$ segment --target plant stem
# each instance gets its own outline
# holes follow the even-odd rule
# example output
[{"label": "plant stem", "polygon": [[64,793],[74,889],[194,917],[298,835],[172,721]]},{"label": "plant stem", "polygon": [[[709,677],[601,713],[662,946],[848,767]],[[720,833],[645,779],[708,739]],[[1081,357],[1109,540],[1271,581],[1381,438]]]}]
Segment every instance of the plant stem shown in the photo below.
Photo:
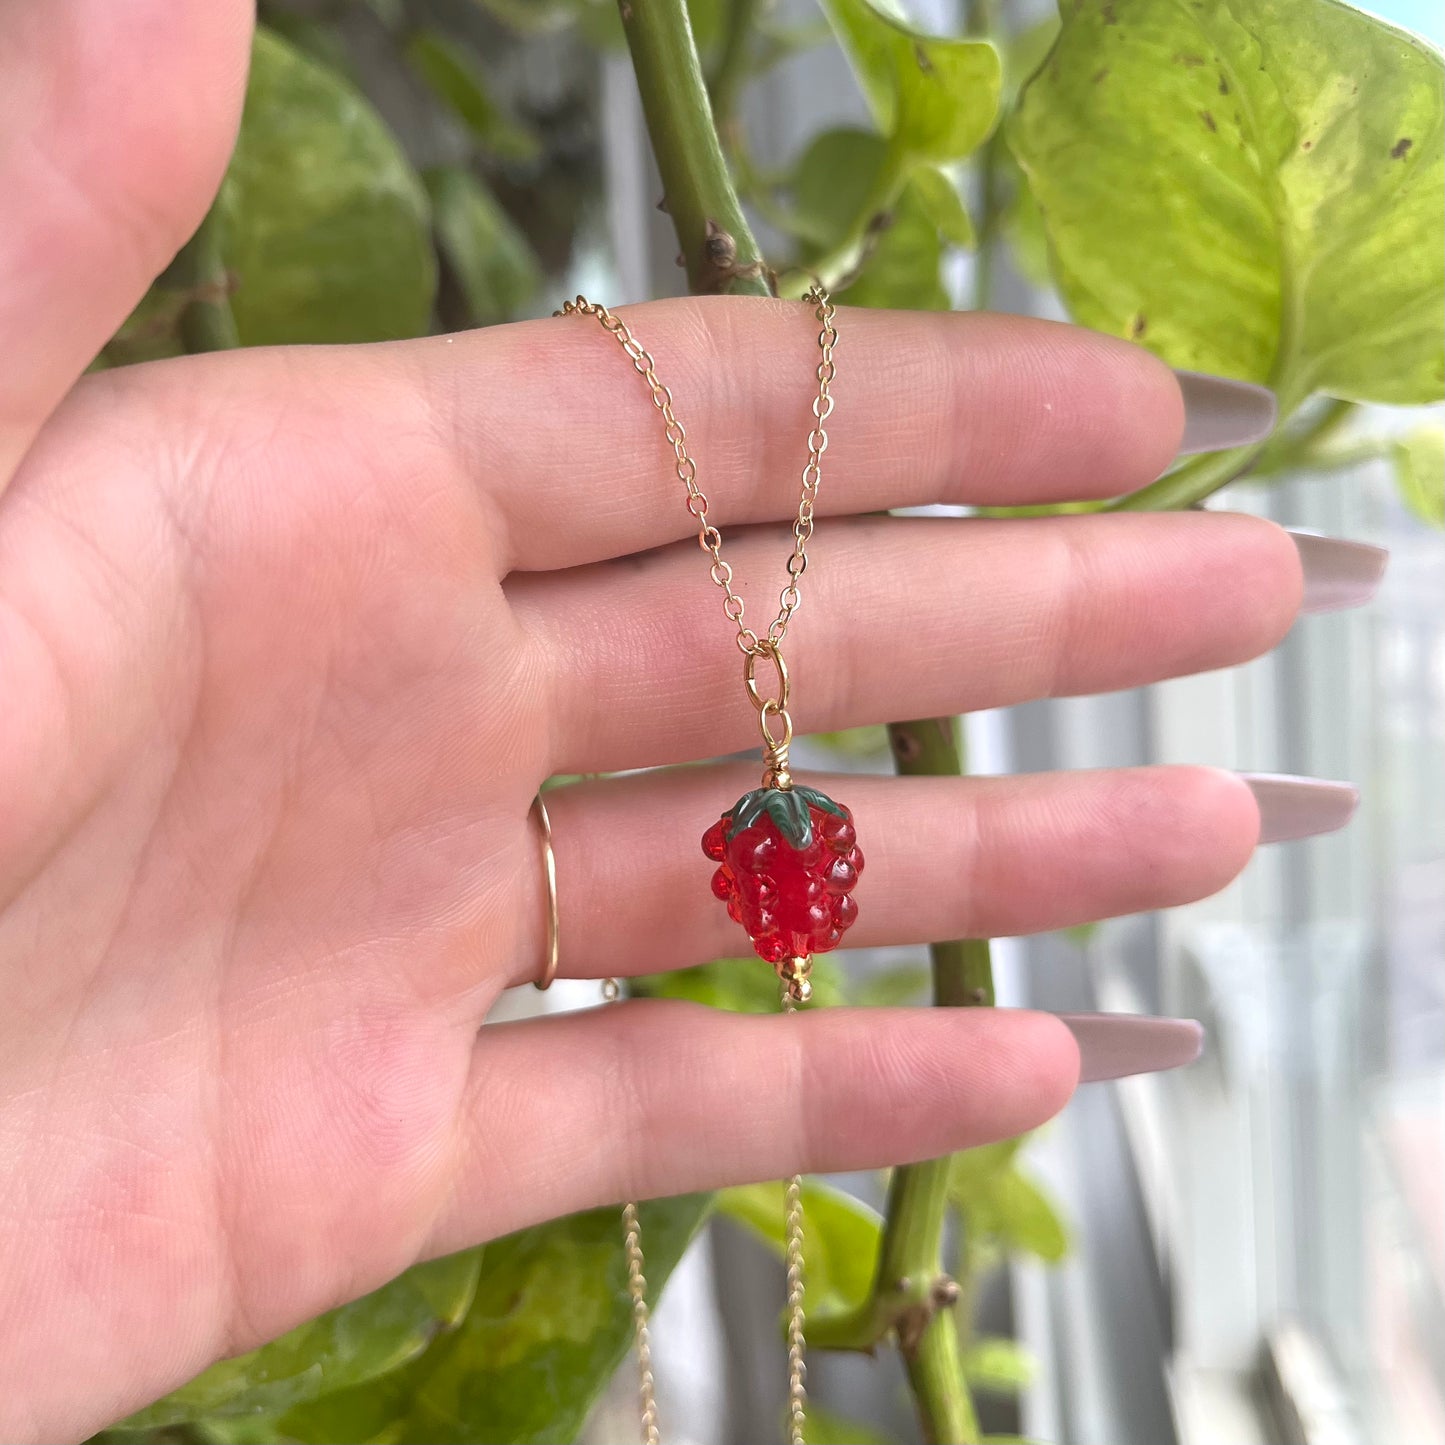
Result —
[{"label": "plant stem", "polygon": [[915,1352],[905,1355],[905,1365],[926,1441],[931,1445],[973,1445],[982,1438],[977,1416],[963,1376],[956,1313],[947,1307],[937,1313]]},{"label": "plant stem", "polygon": [[1333,453],[1323,450],[1326,443],[1349,424],[1358,410],[1357,404],[1333,398],[1322,403],[1303,425],[1279,428],[1265,444],[1252,470],[1252,475],[1258,479],[1305,467],[1313,467]]},{"label": "plant stem", "polygon": [[188,294],[189,298],[177,322],[178,333],[187,353],[197,353],[233,349],[240,346],[235,320],[229,304],[229,281],[221,255],[217,207],[213,205],[194,234],[177,255],[161,278],[161,284],[170,289]]},{"label": "plant stem", "polygon": [[769,294],[765,268],[730,178],[708,98],[684,0],[618,0],[652,145],[664,186],[665,206],[677,233],[691,291]]},{"label": "plant stem", "polygon": [[[767,292],[760,257],[730,179],[709,104],[683,0],[619,0],[655,155],[692,290]],[[943,1159],[896,1170],[873,1299],[863,1307],[868,1319],[855,1320],[875,1343],[890,1327],[898,1331],[927,1438],[943,1445],[970,1445],[979,1438],[977,1424],[962,1376],[953,1306],[958,1288],[942,1271],[942,1240],[948,1200],[949,1161]],[[970,941],[940,945],[933,950],[935,997],[940,1004],[966,1006],[993,1002],[987,942]],[[957,774],[962,763],[953,718],[894,724],[890,731],[901,773]],[[842,1337],[826,1338],[814,1331],[814,1343],[848,1343]],[[734,255],[720,254],[720,234],[734,247]]]},{"label": "plant stem", "polygon": [[760,0],[732,0],[727,9],[726,24],[720,56],[712,78],[710,90],[714,118],[717,129],[722,136],[728,136],[736,114],[738,97],[747,78],[752,37],[761,6]]},{"label": "plant stem", "polygon": [[1104,510],[1114,511],[1123,510],[1155,511],[1187,509],[1247,472],[1263,447],[1254,446],[1198,456],[1141,490],[1110,502]]},{"label": "plant stem", "polygon": [[[951,1162],[948,1158],[897,1168],[892,1177],[874,1293],[876,1315],[881,1299],[916,1296],[920,1286],[926,1291],[920,1313],[893,1312],[925,1438],[931,1441],[967,1444],[978,1439],[978,1424],[962,1375],[956,1316],[951,1307],[958,1289],[943,1270],[943,1241]],[[995,1000],[988,940],[958,940],[934,945],[930,950],[935,1005],[956,1007],[991,1006]],[[911,776],[954,775],[963,772],[964,758],[956,721],[950,717],[892,724],[889,731],[898,773]]]}]

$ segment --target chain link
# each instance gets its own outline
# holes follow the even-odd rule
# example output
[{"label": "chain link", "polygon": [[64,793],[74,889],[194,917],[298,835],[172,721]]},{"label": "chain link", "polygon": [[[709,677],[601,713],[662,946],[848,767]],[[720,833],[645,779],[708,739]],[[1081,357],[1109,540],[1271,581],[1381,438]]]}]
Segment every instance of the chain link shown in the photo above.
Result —
[{"label": "chain link", "polygon": [[685,506],[697,524],[700,548],[712,556],[709,572],[712,582],[724,592],[723,612],[737,628],[736,644],[745,655],[764,655],[781,644],[802,597],[798,585],[808,565],[807,546],[813,534],[815,506],[822,477],[822,457],[828,446],[826,423],[835,405],[831,390],[836,371],[832,352],[838,338],[835,322],[835,308],[825,289],[815,285],[803,298],[813,305],[820,328],[818,339],[817,391],[812,404],[813,424],[808,437],[808,459],[801,473],[801,495],[793,528],[794,546],[786,565],[788,580],[779,595],[779,612],[762,636],[744,622],[745,605],[733,586],[733,570],[722,554],[723,534],[709,519],[709,502],[698,481],[697,467],[686,446],[686,430],[675,414],[671,392],[658,378],[654,359],[621,318],[603,304],[592,302],[580,295],[564,304],[555,316],[581,315],[593,317],[616,339],[649,388],[653,404],[663,418],[665,438],[673,447],[677,475],[686,490]]}]

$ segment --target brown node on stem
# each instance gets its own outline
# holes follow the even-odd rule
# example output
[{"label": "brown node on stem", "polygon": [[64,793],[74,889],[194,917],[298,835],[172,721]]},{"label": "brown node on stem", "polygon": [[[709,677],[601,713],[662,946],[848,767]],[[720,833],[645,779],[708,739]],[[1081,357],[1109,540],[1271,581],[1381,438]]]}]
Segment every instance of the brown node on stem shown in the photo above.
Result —
[{"label": "brown node on stem", "polygon": [[702,250],[703,265],[698,280],[698,289],[705,294],[721,293],[733,280],[769,276],[768,270],[760,259],[741,265],[737,262],[737,245],[734,237],[715,220],[710,217],[706,222],[706,227]]},{"label": "brown node on stem", "polygon": [[[914,1355],[934,1318],[939,1312],[956,1304],[961,1294],[960,1285],[950,1276],[941,1273],[932,1281],[924,1298],[908,1302],[897,1313],[894,1324],[900,1350],[906,1356]],[[909,1282],[900,1280],[900,1287]]]}]

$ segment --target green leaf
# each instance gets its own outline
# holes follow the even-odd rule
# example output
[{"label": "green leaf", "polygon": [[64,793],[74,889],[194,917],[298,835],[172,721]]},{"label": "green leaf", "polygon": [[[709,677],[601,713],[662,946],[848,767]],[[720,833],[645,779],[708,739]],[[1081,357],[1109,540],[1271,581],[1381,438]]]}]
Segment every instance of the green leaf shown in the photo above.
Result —
[{"label": "green leaf", "polygon": [[919,201],[943,240],[953,246],[971,249],[978,243],[974,227],[954,179],[942,169],[930,166],[920,166],[913,172],[912,181]]},{"label": "green leaf", "polygon": [[1054,1204],[1039,1185],[1015,1168],[1004,1171],[995,1177],[988,1192],[986,1211],[980,1211],[986,1223],[984,1227],[1007,1247],[1031,1254],[1047,1262],[1057,1262],[1066,1256],[1070,1244],[1067,1230]]},{"label": "green leaf", "polygon": [[860,761],[882,759],[889,756],[889,745],[887,731],[883,726],[870,725],[830,732],[809,734],[809,739],[848,759]]},{"label": "green leaf", "polygon": [[340,74],[353,84],[358,80],[340,30],[334,22],[274,9],[267,17],[267,27],[299,51]]},{"label": "green leaf", "polygon": [[1012,1339],[1001,1337],[983,1337],[974,1341],[964,1352],[962,1362],[966,1380],[976,1388],[999,1393],[1016,1394],[1028,1386],[1037,1372],[1037,1362],[1029,1351]]},{"label": "green leaf", "polygon": [[988,42],[936,37],[915,30],[902,19],[869,0],[821,0],[852,66],[877,124],[899,157],[938,164],[962,159],[976,149],[992,128],[997,113],[1001,76],[998,54]]},{"label": "green leaf", "polygon": [[406,47],[407,58],[429,87],[464,123],[482,148],[502,161],[531,164],[541,153],[541,142],[533,131],[507,115],[493,98],[478,57],[470,47],[438,31],[422,29],[413,34]]},{"label": "green leaf", "polygon": [[834,299],[842,304],[874,307],[947,310],[952,302],[940,276],[944,250],[936,225],[912,184],[906,187],[892,209],[888,221],[865,246],[860,277],[850,285],[835,292]]},{"label": "green leaf", "polygon": [[468,325],[481,326],[512,319],[535,297],[542,283],[542,271],[530,245],[481,180],[462,168],[444,167],[427,172],[424,178],[432,202],[433,220],[439,249],[465,301]]},{"label": "green leaf", "polygon": [[807,1439],[810,1445],[889,1445],[891,1438],[865,1422],[854,1420],[820,1407],[810,1399],[807,1408]]},{"label": "green leaf", "polygon": [[221,1361],[187,1384],[123,1422],[126,1429],[154,1429],[206,1416],[234,1416],[274,1413],[329,1392],[364,1384],[416,1358],[443,1332],[456,1328],[474,1299],[483,1251],[473,1250],[415,1267],[371,1294],[332,1311],[243,1356]]},{"label": "green leaf", "polygon": [[860,1006],[873,1007],[895,1007],[916,1005],[924,1000],[930,980],[928,967],[914,963],[879,970],[864,977],[851,992],[851,1001]]},{"label": "green leaf", "polygon": [[1022,1136],[957,1152],[952,1158],[950,1168],[950,1194],[960,1208],[968,1208],[973,1199],[982,1195],[995,1177],[1010,1168],[1029,1136]]},{"label": "green leaf", "polygon": [[1422,427],[1397,440],[1393,449],[1397,487],[1406,506],[1427,525],[1445,529],[1445,431],[1437,427]]},{"label": "green leaf", "polygon": [[[537,1226],[488,1245],[474,1302],[457,1331],[438,1340],[422,1357],[367,1386],[333,1394],[285,1414],[277,1425],[281,1438],[319,1441],[388,1442],[392,1445],[553,1445],[573,1439],[631,1344],[632,1328],[619,1209],[607,1208]],[[712,1197],[695,1195],[641,1204],[640,1212],[650,1294],[655,1302],[678,1259],[707,1214]]]},{"label": "green leaf", "polygon": [[426,193],[398,145],[374,110],[345,80],[263,29],[256,36],[244,115],[238,142],[219,200],[225,261],[234,281],[231,307],[244,345],[367,341],[418,335],[428,328],[436,277]]},{"label": "green leaf", "polygon": [[[810,1310],[842,1310],[858,1305],[867,1297],[873,1280],[881,1238],[882,1217],[853,1196],[815,1179],[804,1179],[803,1194],[807,1236],[807,1279]],[[717,1195],[717,1210],[736,1221],[782,1258],[785,1248],[785,1185],[779,1182],[730,1188]]]},{"label": "green leaf", "polygon": [[1445,295],[1445,151],[1442,147],[1442,57],[1423,42],[1333,0],[1085,0],[1064,8],[1062,33],[1047,62],[1025,88],[1009,137],[1044,214],[1058,287],[1077,321],[1138,340],[1173,364],[1272,384],[1286,414],[1313,390],[1364,401],[1407,403],[1437,399],[1445,382],[1441,319]]},{"label": "green leaf", "polygon": [[821,131],[813,137],[798,161],[786,185],[793,203],[789,219],[796,234],[820,249],[832,246],[842,235],[867,224],[866,210],[885,197],[886,188],[879,185],[890,156],[886,140],[874,132],[846,127]]},{"label": "green leaf", "polygon": [[[938,280],[942,230],[954,244],[971,229],[959,198],[946,195],[935,169],[964,158],[980,146],[997,117],[1000,67],[996,50],[984,40],[958,40],[926,35],[871,0],[822,0],[822,6],[854,69],[884,143],[870,153],[854,141],[859,163],[854,172],[835,163],[826,169],[841,176],[841,198],[827,198],[827,181],[796,178],[792,189],[802,194],[805,223],[820,248],[802,256],[803,269],[818,273],[839,292],[854,277],[846,299],[854,305],[945,306],[948,299]],[[833,217],[849,211],[852,219],[820,239],[819,215]],[[922,191],[908,182],[923,174]]]},{"label": "green leaf", "polygon": [[[772,968],[754,955],[740,958],[715,960],[707,964],[633,980],[633,991],[649,997],[676,998],[730,1011],[762,1014],[777,1013],[779,1006],[779,983]],[[844,1002],[840,966],[833,954],[815,955],[810,979],[813,990],[812,1007],[834,1006]]]}]

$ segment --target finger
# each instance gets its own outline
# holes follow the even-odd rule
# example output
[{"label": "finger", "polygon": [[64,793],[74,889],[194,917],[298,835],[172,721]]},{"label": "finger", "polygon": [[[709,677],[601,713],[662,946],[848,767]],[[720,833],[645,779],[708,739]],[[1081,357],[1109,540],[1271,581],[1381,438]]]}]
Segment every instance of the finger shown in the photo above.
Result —
[{"label": "finger", "polygon": [[747,1017],[674,1002],[648,1001],[483,1030],[477,1044],[450,1206],[430,1247],[435,1253],[585,1207],[810,1172],[872,1168],[936,1156],[1024,1132],[1044,1122],[1065,1104],[1079,1076],[1079,1050],[1066,1026],[1048,1015],[1013,1010],[833,1009],[785,1017]]},{"label": "finger", "polygon": [[[1277,644],[1298,610],[1301,587],[1299,553],[1286,533],[1266,521],[1235,514],[1133,515],[1014,520],[879,518],[834,523],[815,538],[815,564],[806,572],[804,605],[787,631],[787,657],[793,679],[792,718],[799,731],[817,731],[904,718],[950,715],[1047,696],[1103,692],[1241,662]],[[695,546],[680,544],[652,555],[549,575],[513,576],[507,588],[523,624],[534,634],[553,682],[553,772],[596,772],[718,755],[760,743],[756,716],[742,691],[741,662]],[[758,529],[733,539],[733,563],[743,577],[780,576],[787,546],[772,529]]]},{"label": "finger", "polygon": [[[315,349],[302,358],[263,349],[229,361],[224,382],[238,416],[255,416],[279,468],[291,438],[297,466],[315,469],[314,427],[301,435],[275,428],[274,388],[284,383],[294,416],[327,417],[342,445],[338,457],[386,455],[397,483],[420,476],[464,489],[488,509],[496,571],[555,569],[633,553],[696,535],[673,455],[646,387],[616,343],[589,318],[571,316],[376,347]],[[818,509],[820,517],[939,502],[1002,504],[1113,496],[1146,484],[1166,467],[1180,443],[1183,413],[1179,386],[1164,364],[1137,347],[1075,327],[1003,315],[840,311],[839,371]],[[717,526],[783,520],[796,515],[815,385],[816,325],[805,308],[756,298],[677,299],[628,309],[670,386]],[[150,371],[151,385],[188,396],[196,386],[194,369]]]},{"label": "finger", "polygon": [[[1016,777],[900,779],[853,775],[808,780],[851,809],[867,866],[857,886],[858,921],[847,935],[846,946],[892,945],[1037,932],[1190,902],[1222,889],[1248,861],[1258,836],[1260,815],[1249,787],[1232,773],[1197,767],[1157,767]],[[733,764],[635,775],[555,789],[547,794],[558,876],[560,972],[586,978],[654,972],[748,951],[748,942],[707,886],[714,867],[700,852],[701,833],[758,779],[756,766]],[[535,978],[543,946],[540,868],[536,868],[535,901],[524,912],[537,925],[521,940],[512,983]]]},{"label": "finger", "polygon": [[243,0],[50,0],[43,4],[0,5],[0,192],[5,198],[5,224],[0,229],[0,342],[8,361],[0,387],[0,487],[10,477],[41,423],[201,219],[219,183],[233,139],[245,80],[252,6]]},{"label": "finger", "polygon": [[[1179,445],[1184,415],[1178,385],[1167,368],[1139,348],[1074,327],[996,315],[844,310],[839,317],[838,369],[819,512],[837,514],[947,501],[1003,504],[1112,496],[1142,486],[1163,471]],[[645,384],[612,338],[591,318],[570,316],[492,334],[474,352],[418,351],[473,475],[483,478],[506,528],[505,557],[513,569],[553,569],[634,552],[696,533],[672,452]],[[817,325],[808,307],[754,299],[704,298],[627,308],[623,314],[652,352],[682,421],[714,526],[781,520],[796,513],[816,385]],[[510,389],[505,415],[492,404],[501,377]]]}]

